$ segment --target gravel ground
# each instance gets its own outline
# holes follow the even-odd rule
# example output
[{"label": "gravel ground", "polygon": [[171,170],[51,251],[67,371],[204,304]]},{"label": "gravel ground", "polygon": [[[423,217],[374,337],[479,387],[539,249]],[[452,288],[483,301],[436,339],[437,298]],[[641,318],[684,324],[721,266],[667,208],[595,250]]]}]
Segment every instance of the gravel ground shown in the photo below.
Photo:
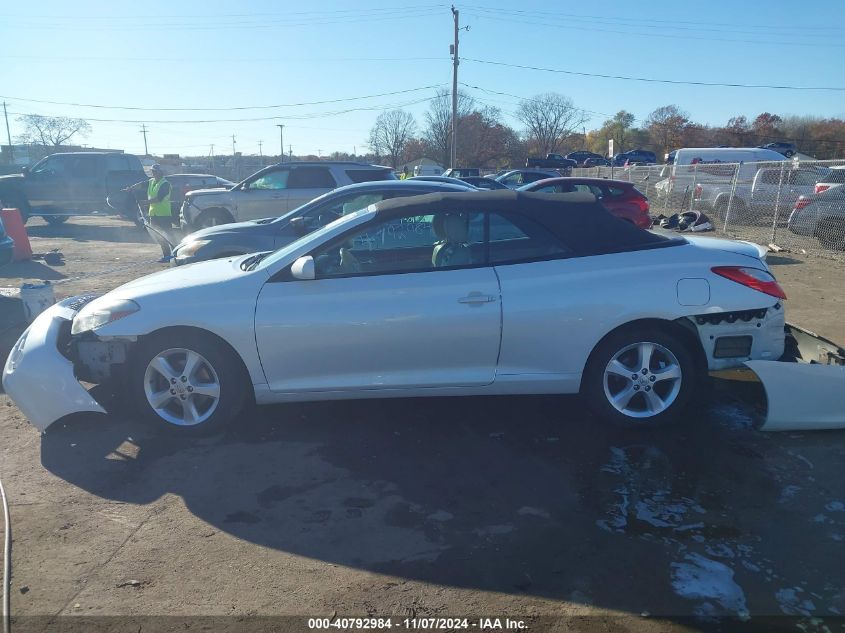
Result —
[{"label": "gravel ground", "polygon": [[[841,553],[845,536],[845,432],[762,434],[752,428],[761,401],[756,386],[718,383],[706,401],[681,428],[635,434],[604,428],[572,397],[469,398],[340,402],[273,406],[246,413],[230,433],[197,441],[158,435],[125,416],[80,416],[39,435],[5,396],[0,396],[0,472],[10,498],[14,530],[13,610],[20,630],[93,629],[128,630],[126,616],[137,617],[131,630],[280,630],[279,621],[250,619],[259,616],[374,616],[387,617],[495,616],[522,619],[533,630],[604,631],[682,631],[745,626],[768,631],[800,625],[805,631],[840,630],[845,609],[845,576]],[[86,218],[51,228],[34,219],[28,227],[35,252],[61,248],[67,265],[18,264],[0,269],[0,286],[17,287],[26,278],[55,280],[57,296],[104,290],[158,268],[158,248],[126,223],[108,218]],[[836,341],[845,341],[841,294],[843,263],[779,256],[771,261],[789,296],[789,319]],[[10,345],[19,330],[7,320],[3,344]],[[81,275],[130,265],[138,267],[95,277]],[[306,630],[305,620],[294,620],[288,630]],[[162,613],[188,620],[151,620]]]}]

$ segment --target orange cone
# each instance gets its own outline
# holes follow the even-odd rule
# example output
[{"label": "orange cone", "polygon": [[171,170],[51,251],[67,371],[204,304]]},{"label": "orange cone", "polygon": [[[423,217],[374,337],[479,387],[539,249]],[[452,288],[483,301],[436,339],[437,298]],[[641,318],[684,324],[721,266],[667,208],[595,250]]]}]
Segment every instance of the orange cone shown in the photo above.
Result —
[{"label": "orange cone", "polygon": [[24,224],[19,210],[12,208],[5,208],[0,210],[0,214],[7,233],[14,241],[14,248],[12,261],[18,261],[32,258],[32,250]]}]

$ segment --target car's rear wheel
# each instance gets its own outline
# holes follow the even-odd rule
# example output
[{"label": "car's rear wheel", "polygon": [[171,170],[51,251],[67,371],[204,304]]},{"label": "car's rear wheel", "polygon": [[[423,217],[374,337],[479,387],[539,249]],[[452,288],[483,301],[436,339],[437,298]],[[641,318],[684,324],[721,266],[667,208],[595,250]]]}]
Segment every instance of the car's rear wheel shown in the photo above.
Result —
[{"label": "car's rear wheel", "polygon": [[47,223],[53,226],[57,226],[67,222],[70,216],[64,215],[45,215],[44,218]]},{"label": "car's rear wheel", "polygon": [[145,420],[172,432],[183,434],[206,434],[220,430],[232,421],[242,409],[245,402],[249,385],[240,361],[225,345],[209,336],[194,332],[165,332],[144,339],[130,363],[128,385],[137,410]]},{"label": "car's rear wheel", "polygon": [[816,231],[816,235],[821,245],[825,248],[833,250],[845,250],[845,220],[834,219],[830,219],[819,223]]},{"label": "car's rear wheel", "polygon": [[587,397],[589,406],[601,417],[623,427],[651,427],[661,425],[675,420],[694,395],[699,379],[695,358],[682,338],[672,333],[653,328],[619,330],[606,337],[593,352],[586,368],[581,392]]}]

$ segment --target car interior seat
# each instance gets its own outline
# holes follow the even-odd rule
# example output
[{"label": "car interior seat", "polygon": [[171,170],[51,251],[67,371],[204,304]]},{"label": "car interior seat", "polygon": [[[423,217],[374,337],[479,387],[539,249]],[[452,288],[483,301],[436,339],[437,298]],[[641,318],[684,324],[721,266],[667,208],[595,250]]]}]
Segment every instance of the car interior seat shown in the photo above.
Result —
[{"label": "car interior seat", "polygon": [[432,229],[439,240],[434,246],[432,256],[432,266],[437,267],[443,267],[472,264],[472,254],[468,245],[469,229],[468,217],[462,214],[443,214],[433,217]]}]

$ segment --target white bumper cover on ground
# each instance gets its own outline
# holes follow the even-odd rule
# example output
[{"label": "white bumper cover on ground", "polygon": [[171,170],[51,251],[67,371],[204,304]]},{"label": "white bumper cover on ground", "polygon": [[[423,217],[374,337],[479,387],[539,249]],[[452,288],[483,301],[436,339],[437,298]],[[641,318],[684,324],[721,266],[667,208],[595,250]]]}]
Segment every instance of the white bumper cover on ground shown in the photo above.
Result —
[{"label": "white bumper cover on ground", "polygon": [[105,411],[77,380],[72,363],[59,352],[57,345],[62,324],[73,319],[75,311],[59,304],[53,306],[38,316],[13,347],[4,368],[2,381],[5,391],[35,427],[42,431],[59,419],[72,413],[87,412],[105,413]]}]

